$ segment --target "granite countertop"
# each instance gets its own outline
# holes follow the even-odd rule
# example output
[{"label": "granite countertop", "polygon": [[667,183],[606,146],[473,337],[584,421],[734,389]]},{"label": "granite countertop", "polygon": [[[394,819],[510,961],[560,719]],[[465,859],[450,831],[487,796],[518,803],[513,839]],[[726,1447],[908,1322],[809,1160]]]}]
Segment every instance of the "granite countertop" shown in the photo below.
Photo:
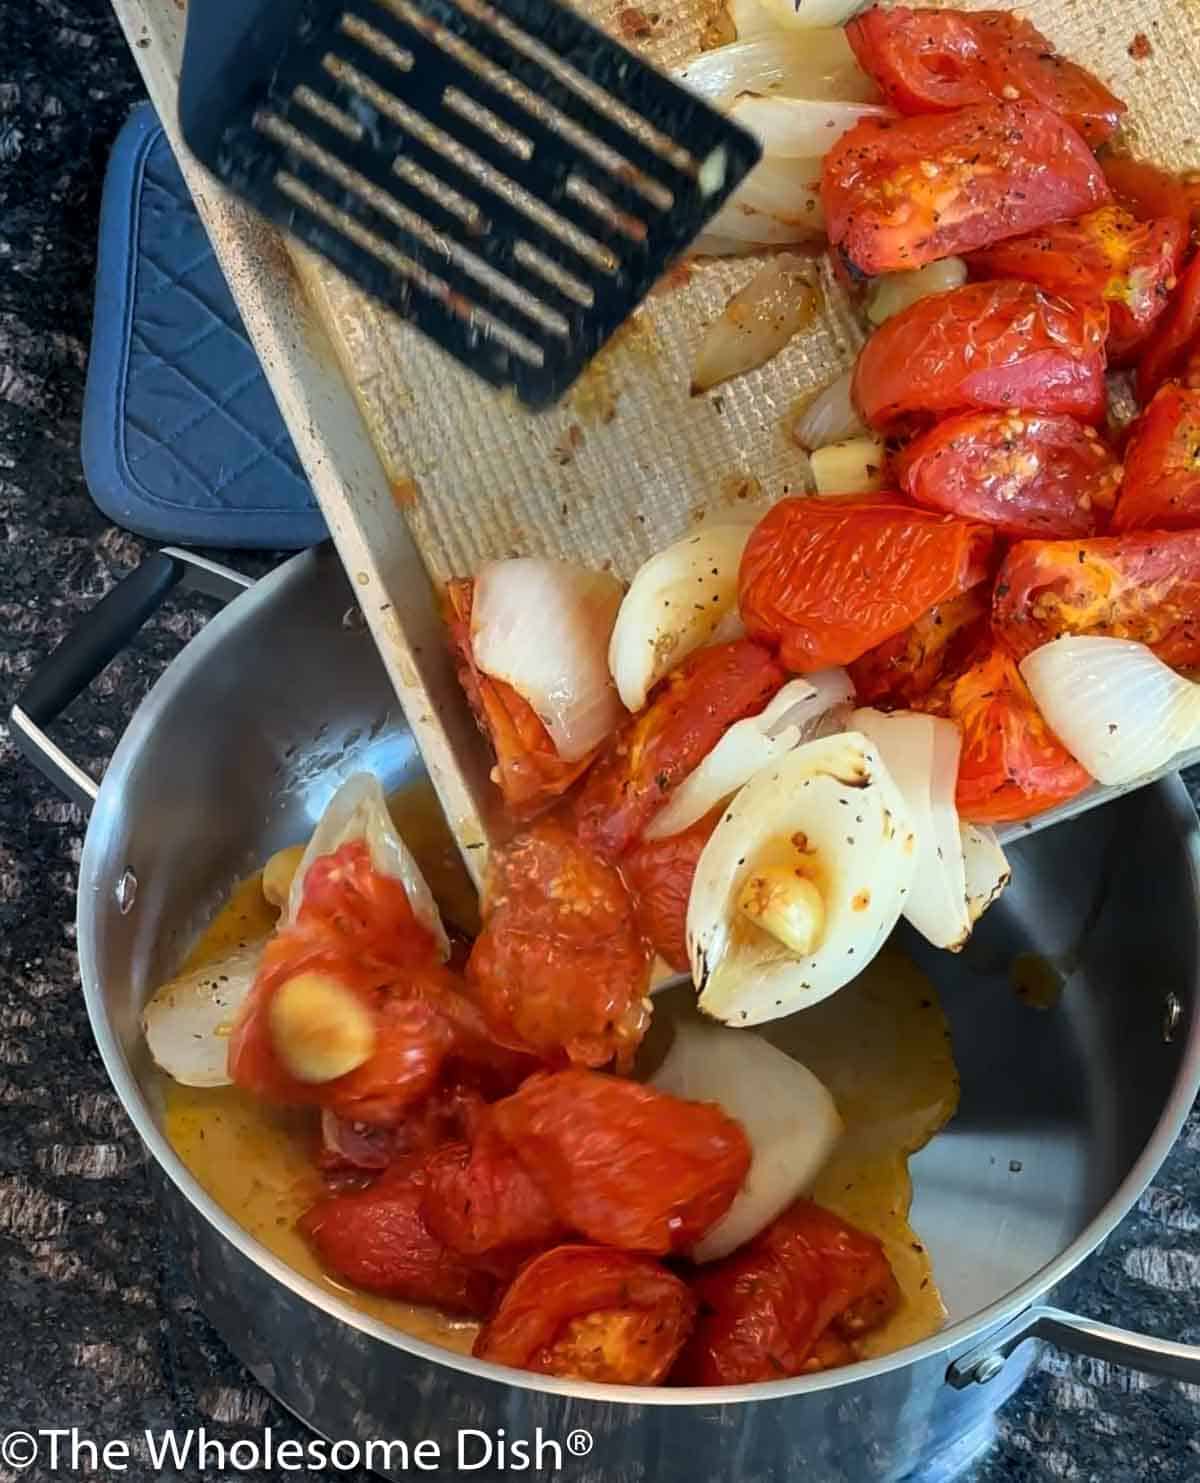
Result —
[{"label": "granite countertop", "polygon": [[[270,1424],[281,1437],[302,1431],[244,1372],[207,1325],[162,1239],[142,1151],[99,1064],[78,988],[74,941],[74,887],[86,819],[24,764],[0,726],[0,1430],[75,1425],[94,1436],[136,1436],[145,1428],[206,1426],[230,1442]],[[107,524],[90,502],[80,470],[79,424],[91,315],[98,205],[105,161],[117,130],[143,88],[105,0],[8,0],[0,27],[0,596],[0,702],[3,715],[33,666],[143,554],[144,542]],[[1039,1369],[1001,1415],[995,1444],[964,1474],[969,1483],[1156,1479],[1169,1483],[1200,1478],[1200,1388],[1046,1352]],[[1194,1113],[1183,1138],[1135,1210],[1085,1270],[1071,1300],[1079,1310],[1112,1322],[1200,1344],[1200,1120]],[[78,760],[98,774],[136,700],[205,615],[177,604],[166,608],[72,711],[55,734]],[[40,1464],[19,1473],[0,1462],[0,1483],[52,1476]],[[125,1476],[153,1476],[136,1461]]]}]

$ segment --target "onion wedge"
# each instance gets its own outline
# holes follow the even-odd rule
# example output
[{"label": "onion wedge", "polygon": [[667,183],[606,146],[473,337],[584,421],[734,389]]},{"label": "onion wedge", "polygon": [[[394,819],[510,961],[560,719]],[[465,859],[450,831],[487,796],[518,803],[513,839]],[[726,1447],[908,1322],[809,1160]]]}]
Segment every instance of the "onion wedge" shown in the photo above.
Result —
[{"label": "onion wedge", "polygon": [[694,396],[724,381],[754,369],[771,360],[812,318],[818,301],[810,262],[793,255],[781,253],[756,273],[752,279],[732,297],[721,315],[708,327],[696,361],[690,390]]},{"label": "onion wedge", "polygon": [[1002,893],[1011,879],[1011,868],[993,829],[964,822],[961,827],[961,839],[965,873],[968,915],[973,926]]},{"label": "onion wedge", "polygon": [[638,570],[617,614],[608,649],[608,665],[620,699],[629,711],[641,710],[652,687],[691,652],[712,641],[720,624],[736,606],[738,568],[752,527],[749,523],[706,526],[654,555]]},{"label": "onion wedge", "polygon": [[874,747],[862,733],[846,732],[809,742],[758,772],[730,803],[700,856],[686,913],[688,949],[702,1012],[738,1028],[775,1019],[819,1002],[851,980],[874,957],[897,922],[913,877],[917,842],[904,800]]},{"label": "onion wedge", "polygon": [[1026,656],[1019,668],[1046,723],[1076,760],[1102,784],[1113,786],[1133,782],[1167,766],[1176,755],[1200,744],[1200,686],[1178,674],[1138,641],[1085,635],[1059,637]]},{"label": "onion wedge", "polygon": [[904,798],[917,836],[917,857],[913,883],[905,901],[903,915],[932,945],[953,951],[961,950],[972,930],[961,833],[955,801],[961,735],[956,724],[948,719],[909,712],[884,713],[871,708],[854,711],[849,724],[872,740]]},{"label": "onion wedge", "polygon": [[391,820],[380,782],[371,774],[361,773],[352,776],[338,788],[323,813],[292,878],[283,926],[295,921],[302,903],[307,872],[316,859],[333,853],[345,844],[359,839],[366,842],[374,870],[401,881],[415,916],[435,937],[443,961],[449,957],[449,943],[435,899],[417,864]]},{"label": "onion wedge", "polygon": [[575,763],[588,755],[619,723],[623,715],[607,669],[607,648],[623,589],[615,577],[566,562],[537,558],[519,558],[485,563],[476,576],[471,619],[472,656],[481,671],[508,684],[536,711],[562,760]]},{"label": "onion wedge", "polygon": [[670,1050],[650,1083],[660,1090],[683,1099],[714,1102],[741,1124],[751,1144],[752,1160],[748,1176],[729,1210],[700,1240],[689,1254],[697,1263],[720,1259],[751,1239],[798,1197],[807,1192],[828,1160],[844,1129],[831,1094],[811,1071],[757,1035],[686,1023],[677,1024]]},{"label": "onion wedge", "polygon": [[832,669],[791,681],[783,687],[761,713],[733,724],[691,774],[678,787],[645,829],[645,839],[663,838],[684,831],[740,788],[769,763],[822,734],[842,729],[854,697],[853,687],[844,669]]},{"label": "onion wedge", "polygon": [[[785,214],[776,215],[747,205],[735,195],[710,222],[713,232],[696,241],[706,243],[705,250],[708,255],[746,255],[766,247],[785,247],[824,238],[824,221],[818,196],[810,192],[806,197],[794,199],[800,203],[800,214],[795,214],[790,204]],[[713,251],[712,243],[727,244],[720,254]]]},{"label": "onion wedge", "polygon": [[819,192],[820,160],[778,158],[762,160],[722,208],[690,250],[695,254],[730,255],[766,246],[785,246],[797,243],[823,241],[825,233],[825,220]]},{"label": "onion wedge", "polygon": [[267,939],[263,939],[231,953],[228,957],[179,976],[161,985],[146,1005],[142,1018],[143,1033],[154,1062],[179,1084],[195,1087],[219,1087],[231,1084],[227,1069],[229,1036],[238,1013],[252,987]]},{"label": "onion wedge", "polygon": [[675,72],[676,80],[719,110],[729,108],[741,94],[808,98],[837,102],[879,102],[879,92],[874,82],[860,66],[841,26],[806,28],[802,34],[772,34],[738,41],[701,53]]},{"label": "onion wedge", "polygon": [[743,214],[761,213],[789,226],[809,239],[824,237],[825,221],[820,195],[821,160],[817,158],[795,157],[764,158],[742,182],[721,213]]},{"label": "onion wedge", "polygon": [[859,103],[774,95],[764,96],[747,94],[738,98],[728,112],[728,116],[757,137],[768,157],[821,159],[843,135],[866,118],[889,119],[895,117],[890,109],[875,103]]}]

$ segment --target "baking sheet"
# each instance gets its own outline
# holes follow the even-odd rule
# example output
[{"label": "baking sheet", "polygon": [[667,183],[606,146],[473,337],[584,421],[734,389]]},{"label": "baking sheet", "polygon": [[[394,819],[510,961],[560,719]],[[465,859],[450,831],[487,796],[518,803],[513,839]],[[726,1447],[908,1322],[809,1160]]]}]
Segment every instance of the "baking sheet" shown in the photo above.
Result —
[{"label": "baking sheet", "polygon": [[[435,579],[472,572],[484,558],[535,551],[612,566],[622,576],[696,520],[758,491],[772,499],[806,484],[807,462],[783,431],[789,408],[851,361],[862,334],[841,293],[826,279],[826,308],[811,332],[801,335],[768,366],[693,400],[688,394],[689,370],[705,326],[755,268],[755,260],[700,264],[685,281],[650,299],[618,344],[563,406],[537,417],[482,389],[469,375],[314,259],[303,254],[302,281],[328,328],[386,469],[400,494],[417,543]],[[1200,164],[1197,81],[1200,77],[1200,3],[1098,5],[1084,0],[1047,0],[1027,7],[1032,20],[1068,54],[1094,67],[1130,104],[1130,146],[1173,164]],[[662,65],[679,64],[695,53],[713,17],[708,0],[652,0],[641,8],[660,16],[642,50]],[[619,36],[622,4],[601,0],[590,13]],[[1144,27],[1152,57],[1139,64],[1128,53],[1133,36]]]},{"label": "baking sheet", "polygon": [[[817,322],[768,365],[697,399],[688,396],[689,369],[706,325],[757,267],[754,259],[702,264],[670,277],[558,408],[535,416],[488,388],[301,248],[287,245],[224,194],[183,152],[184,168],[307,471],[455,830],[478,871],[494,801],[486,782],[487,758],[467,716],[441,642],[429,583],[472,572],[486,558],[533,552],[569,557],[629,576],[646,556],[700,521],[806,488],[808,460],[786,437],[788,412],[852,361],[863,333],[824,268],[825,304]],[[1134,0],[1109,7],[1090,0],[1035,0],[1022,9],[1063,53],[1091,67],[1131,106],[1123,136],[1129,150],[1177,168],[1200,168],[1200,0]],[[113,0],[177,151],[182,151],[174,123],[182,18],[177,0]],[[718,0],[651,0],[640,8],[651,34],[631,44],[665,67],[682,63],[722,26]],[[617,0],[594,0],[587,13],[625,40],[627,6]],[[1050,817],[1077,812],[1079,800]]]}]

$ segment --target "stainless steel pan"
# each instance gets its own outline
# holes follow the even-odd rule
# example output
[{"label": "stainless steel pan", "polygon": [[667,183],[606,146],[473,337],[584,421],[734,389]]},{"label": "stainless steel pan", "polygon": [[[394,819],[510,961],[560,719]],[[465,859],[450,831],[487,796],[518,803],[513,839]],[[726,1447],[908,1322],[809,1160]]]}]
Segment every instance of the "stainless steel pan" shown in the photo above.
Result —
[{"label": "stainless steel pan", "polygon": [[[963,1084],[961,1113],[915,1161],[915,1224],[929,1244],[951,1317],[943,1334],[892,1357],[804,1379],[719,1391],[605,1389],[502,1370],[415,1341],[359,1314],[285,1267],[214,1206],[166,1142],[138,1025],[139,1007],[237,877],[311,827],[337,783],[352,770],[370,767],[394,788],[422,765],[336,556],[326,547],[297,557],[245,591],[245,579],[180,553],[159,553],[107,599],[34,680],[12,716],[19,740],[45,773],[93,808],[79,878],[78,938],[83,986],[97,1041],[116,1089],[160,1168],[165,1217],[186,1253],[204,1311],[265,1387],[328,1438],[436,1438],[452,1463],[459,1428],[560,1441],[581,1427],[594,1439],[587,1457],[566,1456],[564,1475],[582,1480],[889,1479],[968,1446],[1034,1359],[1028,1337],[1200,1382],[1200,1351],[1116,1330],[1038,1305],[1126,1214],[1170,1148],[1200,1083],[1200,915],[1200,832],[1182,784],[1172,778],[1013,846],[1014,882],[961,957],[912,949],[937,983],[950,1020]],[[99,788],[46,740],[42,727],[105,663],[171,587],[182,581],[234,599],[171,665],[134,716]],[[1016,952],[1038,952],[1064,967],[1066,988],[1052,1011],[1034,1012],[1012,995],[1008,969]],[[500,1467],[471,1474],[500,1479]]]}]

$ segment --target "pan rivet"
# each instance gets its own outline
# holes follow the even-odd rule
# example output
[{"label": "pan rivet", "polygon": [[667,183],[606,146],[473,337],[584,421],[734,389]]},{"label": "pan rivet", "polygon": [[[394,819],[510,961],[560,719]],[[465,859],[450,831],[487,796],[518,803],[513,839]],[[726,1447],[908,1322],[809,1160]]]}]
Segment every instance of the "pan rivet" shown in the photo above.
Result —
[{"label": "pan rivet", "polygon": [[1164,1043],[1170,1044],[1174,1040],[1183,1012],[1181,1002],[1175,992],[1169,992],[1164,999],[1162,1026],[1162,1036]]},{"label": "pan rivet", "polygon": [[348,608],[342,616],[341,623],[343,628],[349,631],[361,631],[365,626],[365,620],[360,608],[356,605]]},{"label": "pan rivet", "polygon": [[120,911],[122,915],[127,914],[133,907],[136,897],[138,883],[134,872],[127,868],[123,873],[116,885],[114,894]]},{"label": "pan rivet", "polygon": [[973,1377],[976,1383],[984,1384],[989,1382],[997,1376],[1004,1367],[1005,1363],[1005,1357],[999,1354],[992,1354],[983,1358],[974,1368]]}]

